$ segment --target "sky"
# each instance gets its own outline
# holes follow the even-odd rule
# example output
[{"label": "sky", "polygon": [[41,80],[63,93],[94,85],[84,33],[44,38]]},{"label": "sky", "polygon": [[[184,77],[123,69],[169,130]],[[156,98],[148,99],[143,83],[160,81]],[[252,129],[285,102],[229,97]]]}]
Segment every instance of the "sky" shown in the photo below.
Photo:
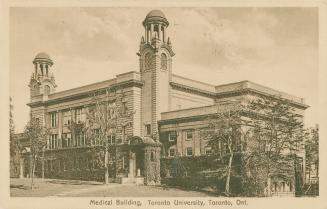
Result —
[{"label": "sky", "polygon": [[240,8],[206,7],[196,8],[114,8],[40,7],[36,8],[30,7],[22,8],[16,7],[10,9],[10,94],[12,98],[14,121],[16,128],[16,132],[22,132],[29,118],[29,107],[25,104],[29,102],[29,81],[34,69],[32,62],[36,54],[40,52],[45,52],[49,54],[54,63],[53,71],[57,85],[57,92],[79,86],[113,78],[118,74],[130,71],[139,71],[139,66],[137,53],[141,38],[144,34],[142,23],[147,13],[153,9],[159,9],[163,11],[170,24],[166,33],[170,38],[175,55],[173,59],[173,73],[179,75],[216,85],[245,80],[249,80],[305,99],[306,104],[310,105],[305,114],[305,126],[314,126],[318,121],[318,9],[313,7],[291,8],[254,8],[248,7]]}]

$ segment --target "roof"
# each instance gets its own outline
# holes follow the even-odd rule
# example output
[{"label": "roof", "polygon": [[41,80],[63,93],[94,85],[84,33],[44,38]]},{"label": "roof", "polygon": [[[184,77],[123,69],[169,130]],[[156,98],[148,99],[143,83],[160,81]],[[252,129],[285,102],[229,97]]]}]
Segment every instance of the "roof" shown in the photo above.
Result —
[{"label": "roof", "polygon": [[145,27],[146,23],[153,22],[161,22],[167,25],[166,26],[170,25],[169,24],[169,23],[165,16],[163,12],[159,10],[153,10],[149,12],[146,16],[145,21],[144,19],[143,24]]},{"label": "roof", "polygon": [[51,60],[50,56],[46,53],[45,52],[42,52],[38,53],[35,57],[35,59],[47,59]]},{"label": "roof", "polygon": [[155,17],[157,17],[166,18],[164,14],[161,10],[153,10],[149,12],[146,16],[146,18]]}]

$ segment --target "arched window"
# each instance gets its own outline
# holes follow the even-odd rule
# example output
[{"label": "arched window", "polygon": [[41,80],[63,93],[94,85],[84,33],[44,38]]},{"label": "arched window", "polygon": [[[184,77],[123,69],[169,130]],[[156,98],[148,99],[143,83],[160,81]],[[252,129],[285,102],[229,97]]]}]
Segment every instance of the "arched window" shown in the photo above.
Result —
[{"label": "arched window", "polygon": [[46,85],[45,85],[44,89],[44,93],[45,95],[49,95],[50,93],[50,86]]},{"label": "arched window", "polygon": [[144,69],[147,70],[151,68],[152,60],[151,55],[152,54],[148,53],[145,55],[144,62]]},{"label": "arched window", "polygon": [[166,70],[167,70],[167,55],[163,53],[161,55],[161,69]]}]

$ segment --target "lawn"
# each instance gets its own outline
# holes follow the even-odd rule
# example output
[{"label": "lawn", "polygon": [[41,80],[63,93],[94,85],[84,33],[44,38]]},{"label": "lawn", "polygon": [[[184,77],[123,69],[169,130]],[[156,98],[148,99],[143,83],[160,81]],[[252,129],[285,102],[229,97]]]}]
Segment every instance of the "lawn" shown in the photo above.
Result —
[{"label": "lawn", "polygon": [[10,184],[10,193],[12,197],[51,197],[55,196],[60,197],[203,197],[213,195],[207,193],[195,191],[187,191],[175,188],[171,188],[162,186],[141,186],[111,183],[112,184],[105,185],[99,182],[86,181],[70,180],[42,179],[35,179],[35,189],[30,190],[30,179],[11,179]]}]

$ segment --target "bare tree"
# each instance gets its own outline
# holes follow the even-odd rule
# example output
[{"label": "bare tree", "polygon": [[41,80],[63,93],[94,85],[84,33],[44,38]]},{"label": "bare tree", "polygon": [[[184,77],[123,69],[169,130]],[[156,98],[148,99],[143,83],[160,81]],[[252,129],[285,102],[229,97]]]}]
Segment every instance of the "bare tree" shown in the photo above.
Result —
[{"label": "bare tree", "polygon": [[47,140],[49,136],[49,130],[43,126],[41,124],[38,118],[32,117],[28,123],[25,127],[24,133],[25,137],[29,139],[30,145],[31,165],[31,189],[33,189],[34,185],[33,179],[34,180],[35,169],[39,158],[41,153],[43,152],[47,144]]},{"label": "bare tree", "polygon": [[[127,104],[123,100],[124,96],[122,93],[118,93],[114,92],[114,96],[110,96],[110,89],[107,89],[104,95],[99,92],[95,93],[92,97],[92,101],[90,106],[88,107],[86,120],[84,128],[89,146],[93,148],[93,153],[96,153],[96,147],[100,147],[104,149],[105,156],[102,162],[98,162],[104,165],[105,174],[104,172],[105,185],[109,183],[109,148],[114,146],[118,143],[116,139],[120,135],[122,139],[126,137],[124,132],[125,128],[132,125],[133,112],[128,108]],[[113,156],[110,157],[113,159]]]}]

